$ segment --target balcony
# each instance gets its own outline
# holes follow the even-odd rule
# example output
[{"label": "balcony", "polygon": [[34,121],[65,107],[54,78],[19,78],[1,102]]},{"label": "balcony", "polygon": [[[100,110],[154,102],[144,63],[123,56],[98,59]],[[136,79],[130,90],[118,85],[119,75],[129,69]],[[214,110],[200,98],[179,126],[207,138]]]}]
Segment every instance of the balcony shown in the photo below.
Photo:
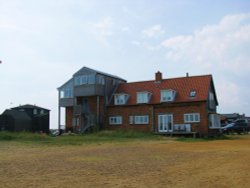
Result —
[{"label": "balcony", "polygon": [[174,124],[173,129],[174,132],[182,132],[186,133],[191,132],[191,125],[189,124]]},{"label": "balcony", "polygon": [[74,101],[73,98],[61,98],[59,101],[59,106],[62,107],[68,107],[73,106],[74,102],[73,104]]},{"label": "balcony", "polygon": [[75,86],[74,89],[74,96],[78,97],[81,96],[94,96],[98,95],[100,96],[104,96],[105,92],[104,87],[105,89],[105,86],[100,84],[84,84],[86,85]]}]

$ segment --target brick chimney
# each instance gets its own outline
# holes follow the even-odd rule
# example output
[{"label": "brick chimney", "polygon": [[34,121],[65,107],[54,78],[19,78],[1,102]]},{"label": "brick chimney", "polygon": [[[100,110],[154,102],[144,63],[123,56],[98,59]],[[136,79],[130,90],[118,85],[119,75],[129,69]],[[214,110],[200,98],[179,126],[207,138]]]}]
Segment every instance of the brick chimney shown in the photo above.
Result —
[{"label": "brick chimney", "polygon": [[156,82],[161,82],[162,80],[162,73],[159,71],[155,73],[155,78]]}]

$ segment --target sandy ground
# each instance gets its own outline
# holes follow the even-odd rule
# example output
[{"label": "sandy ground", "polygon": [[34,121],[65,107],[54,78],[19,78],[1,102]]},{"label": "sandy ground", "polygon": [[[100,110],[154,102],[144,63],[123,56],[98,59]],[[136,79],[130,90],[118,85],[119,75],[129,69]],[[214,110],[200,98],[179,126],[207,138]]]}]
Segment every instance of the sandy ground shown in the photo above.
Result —
[{"label": "sandy ground", "polygon": [[34,144],[25,144],[6,142],[0,142],[0,187],[7,188],[45,187],[47,188],[58,187],[62,188],[67,187],[120,187],[124,188],[137,187],[183,187],[187,188],[202,187],[216,187],[220,188],[227,187],[250,187],[250,135],[241,135],[240,139],[232,140],[207,141],[195,142],[178,142],[172,139],[167,138],[159,141],[142,141],[118,143],[93,144],[77,146],[50,146]]}]

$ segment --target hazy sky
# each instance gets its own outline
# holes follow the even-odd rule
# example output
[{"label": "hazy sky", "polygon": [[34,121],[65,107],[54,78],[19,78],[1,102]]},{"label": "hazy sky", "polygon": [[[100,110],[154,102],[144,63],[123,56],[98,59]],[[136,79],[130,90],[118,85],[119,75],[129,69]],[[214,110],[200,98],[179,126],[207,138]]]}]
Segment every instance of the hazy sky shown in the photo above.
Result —
[{"label": "hazy sky", "polygon": [[154,73],[159,70],[163,73],[163,78],[168,78],[184,76],[188,71],[190,75],[212,74],[214,81],[219,102],[218,113],[244,113],[250,117],[250,0],[221,0],[217,1],[205,0],[41,0],[0,0],[0,59],[2,63],[0,67],[0,114],[7,108],[25,104],[35,104],[51,110],[51,128],[57,128],[57,109],[58,103],[57,88],[69,79],[78,69],[85,66],[122,77],[128,81],[150,80],[154,78]]}]

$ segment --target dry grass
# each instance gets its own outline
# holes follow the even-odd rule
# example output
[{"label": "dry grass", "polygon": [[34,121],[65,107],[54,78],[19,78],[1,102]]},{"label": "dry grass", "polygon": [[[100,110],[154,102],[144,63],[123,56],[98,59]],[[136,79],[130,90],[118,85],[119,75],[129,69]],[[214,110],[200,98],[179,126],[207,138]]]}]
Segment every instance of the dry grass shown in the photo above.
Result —
[{"label": "dry grass", "polygon": [[196,187],[249,187],[250,181],[250,135],[242,135],[239,139],[229,140],[181,142],[169,139],[120,142],[79,145],[57,145],[29,144],[14,142],[0,142],[0,187],[9,188],[45,187],[47,188],[58,187],[62,188],[67,187],[121,187],[125,188],[136,187]]}]

